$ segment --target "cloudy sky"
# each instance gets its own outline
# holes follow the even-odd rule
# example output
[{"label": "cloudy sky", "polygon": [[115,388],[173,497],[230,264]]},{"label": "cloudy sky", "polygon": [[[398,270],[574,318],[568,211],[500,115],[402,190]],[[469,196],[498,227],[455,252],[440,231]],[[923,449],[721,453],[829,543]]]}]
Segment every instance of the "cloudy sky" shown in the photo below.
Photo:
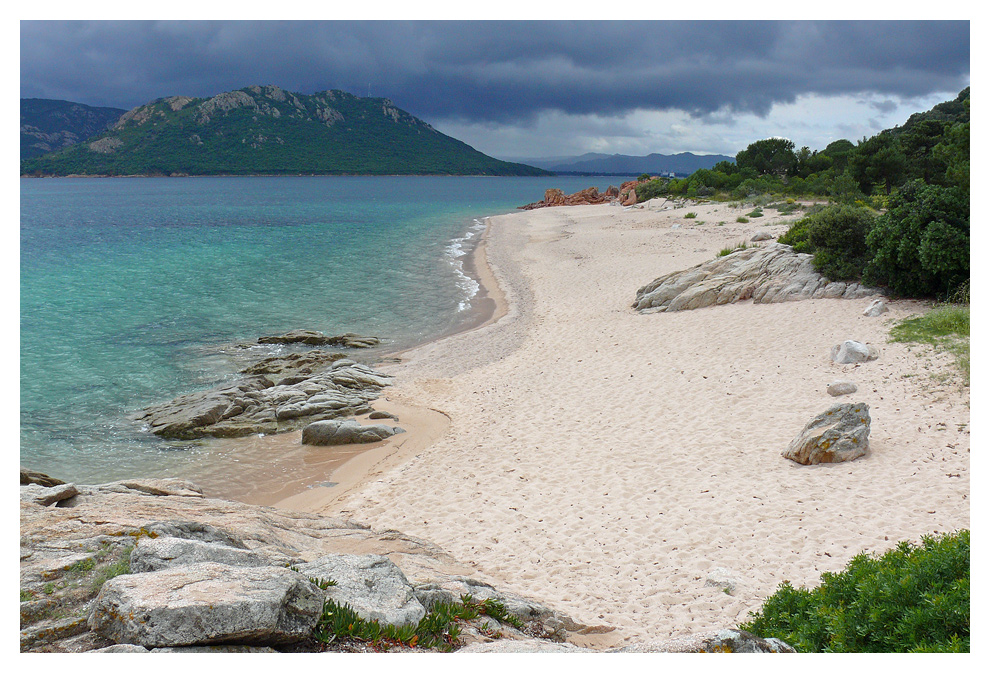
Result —
[{"label": "cloudy sky", "polygon": [[20,28],[21,97],[65,99],[91,105],[130,108],[167,95],[206,97],[253,84],[272,84],[303,94],[330,88],[390,99],[399,107],[488,154],[508,159],[580,155],[585,152],[634,154],[690,152],[734,154],[756,139],[779,135],[818,150],[837,138],[856,140],[905,121],[910,114],[956,96],[970,81],[970,26],[968,21],[725,21],[507,21],[21,21]]}]

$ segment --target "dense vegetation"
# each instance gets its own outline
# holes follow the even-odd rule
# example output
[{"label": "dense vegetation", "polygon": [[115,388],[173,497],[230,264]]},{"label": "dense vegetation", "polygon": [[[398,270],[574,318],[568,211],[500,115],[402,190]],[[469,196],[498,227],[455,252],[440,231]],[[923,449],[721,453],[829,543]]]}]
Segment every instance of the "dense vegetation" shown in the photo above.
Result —
[{"label": "dense vegetation", "polygon": [[490,158],[462,142],[441,133],[383,99],[360,98],[341,91],[320,92],[311,96],[287,92],[275,87],[254,86],[204,99],[181,97],[163,98],[125,113],[109,132],[67,149],[22,162],[21,174],[42,176],[80,174],[91,175],[422,174],[481,175],[546,175],[544,170]]},{"label": "dense vegetation", "polygon": [[968,652],[970,648],[970,535],[967,529],[956,533],[924,537],[920,546],[904,542],[881,556],[861,554],[854,557],[841,573],[823,573],[820,585],[812,589],[796,588],[785,582],[741,628],[765,638],[776,637],[795,647],[799,652]]},{"label": "dense vegetation", "polygon": [[857,280],[886,287],[895,295],[952,299],[969,278],[969,229],[970,213],[969,172],[970,92],[968,87],[957,98],[911,116],[905,124],[858,141],[837,140],[818,152],[803,146],[799,151],[790,139],[772,138],[756,141],[737,154],[735,163],[725,161],[678,180],[657,179],[636,188],[641,200],[662,196],[723,199],[748,199],[782,196],[828,199],[831,204],[796,223],[781,240],[800,252],[814,253],[813,265],[827,277],[837,280]]}]

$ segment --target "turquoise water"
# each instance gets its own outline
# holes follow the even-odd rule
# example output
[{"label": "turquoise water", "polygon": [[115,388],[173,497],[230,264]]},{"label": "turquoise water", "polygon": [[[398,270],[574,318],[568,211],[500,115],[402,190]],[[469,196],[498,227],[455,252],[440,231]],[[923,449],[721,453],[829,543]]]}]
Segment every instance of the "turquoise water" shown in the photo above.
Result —
[{"label": "turquoise water", "polygon": [[128,416],[141,408],[233,377],[244,363],[231,356],[233,344],[304,327],[332,334],[348,332],[381,336],[395,349],[423,342],[456,328],[469,314],[476,283],[461,271],[462,256],[477,238],[480,219],[541,199],[546,188],[558,187],[569,193],[594,185],[602,189],[621,178],[261,177],[247,178],[21,180],[21,465],[83,483],[167,473],[171,462],[184,460],[186,444],[164,441],[142,431]]}]

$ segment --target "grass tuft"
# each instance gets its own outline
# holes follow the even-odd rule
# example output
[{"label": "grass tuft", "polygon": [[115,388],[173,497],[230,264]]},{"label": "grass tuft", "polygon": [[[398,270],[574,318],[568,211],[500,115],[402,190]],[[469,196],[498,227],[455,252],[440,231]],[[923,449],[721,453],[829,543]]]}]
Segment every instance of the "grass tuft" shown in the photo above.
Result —
[{"label": "grass tuft", "polygon": [[890,341],[904,343],[923,343],[931,345],[937,350],[944,350],[952,353],[968,387],[970,383],[970,310],[968,305],[946,304],[935,307],[923,316],[905,319],[892,328],[890,334]]}]

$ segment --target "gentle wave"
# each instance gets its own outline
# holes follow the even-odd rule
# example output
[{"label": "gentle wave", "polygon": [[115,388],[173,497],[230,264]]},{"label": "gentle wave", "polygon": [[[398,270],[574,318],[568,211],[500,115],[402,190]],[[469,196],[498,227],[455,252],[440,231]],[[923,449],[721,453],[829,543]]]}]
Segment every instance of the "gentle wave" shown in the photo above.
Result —
[{"label": "gentle wave", "polygon": [[458,313],[467,310],[471,307],[471,300],[476,296],[480,289],[478,281],[466,274],[464,270],[463,258],[468,252],[469,244],[485,229],[486,224],[475,218],[472,225],[463,237],[453,239],[445,248],[445,256],[453,268],[457,278],[456,285],[463,292],[464,297],[458,304]]}]

